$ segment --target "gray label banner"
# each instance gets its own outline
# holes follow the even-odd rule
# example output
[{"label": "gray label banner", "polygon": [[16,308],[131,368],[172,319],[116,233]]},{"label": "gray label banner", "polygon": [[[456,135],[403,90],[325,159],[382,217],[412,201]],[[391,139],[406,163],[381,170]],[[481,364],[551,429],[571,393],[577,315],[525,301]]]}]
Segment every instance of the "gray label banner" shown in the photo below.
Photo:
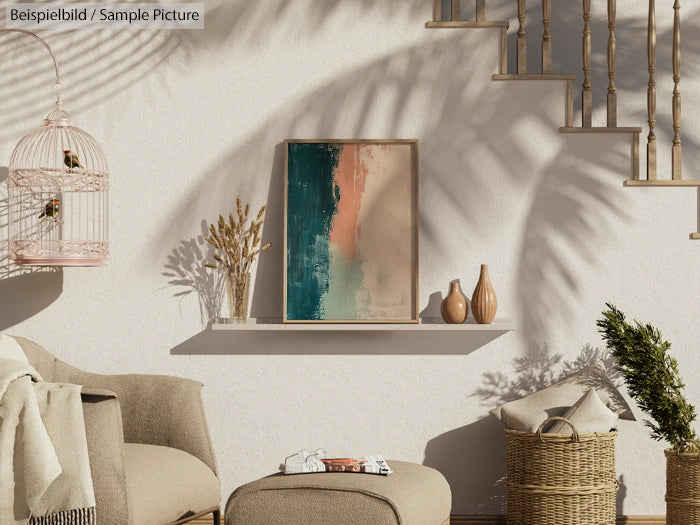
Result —
[{"label": "gray label banner", "polygon": [[8,3],[6,7],[6,27],[29,30],[47,29],[54,30],[100,29],[122,30],[158,30],[181,29],[204,29],[204,3],[21,3]]}]

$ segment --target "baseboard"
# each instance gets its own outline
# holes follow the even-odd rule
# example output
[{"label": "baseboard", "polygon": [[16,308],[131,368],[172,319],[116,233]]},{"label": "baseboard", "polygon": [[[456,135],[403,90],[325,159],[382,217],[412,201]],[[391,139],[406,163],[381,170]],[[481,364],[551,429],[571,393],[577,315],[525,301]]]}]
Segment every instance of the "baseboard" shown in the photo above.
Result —
[{"label": "baseboard", "polygon": [[[450,517],[450,525],[506,525],[506,520],[505,516],[476,516],[454,515]],[[665,516],[617,516],[617,525],[666,525]],[[190,521],[189,525],[212,525],[212,520],[211,515]]]},{"label": "baseboard", "polygon": [[[505,516],[468,516],[452,515],[450,521],[450,525],[506,525],[507,521]],[[666,521],[665,516],[617,516],[617,525],[665,525]]]}]

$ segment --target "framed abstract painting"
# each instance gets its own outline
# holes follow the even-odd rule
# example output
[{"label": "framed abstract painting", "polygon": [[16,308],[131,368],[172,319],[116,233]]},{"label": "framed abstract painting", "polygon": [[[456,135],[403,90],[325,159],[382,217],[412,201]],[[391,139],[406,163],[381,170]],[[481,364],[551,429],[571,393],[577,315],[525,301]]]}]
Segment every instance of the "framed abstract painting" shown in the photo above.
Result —
[{"label": "framed abstract painting", "polygon": [[285,247],[283,322],[307,323],[418,323],[418,240],[417,177],[418,161],[417,140],[285,140]]}]

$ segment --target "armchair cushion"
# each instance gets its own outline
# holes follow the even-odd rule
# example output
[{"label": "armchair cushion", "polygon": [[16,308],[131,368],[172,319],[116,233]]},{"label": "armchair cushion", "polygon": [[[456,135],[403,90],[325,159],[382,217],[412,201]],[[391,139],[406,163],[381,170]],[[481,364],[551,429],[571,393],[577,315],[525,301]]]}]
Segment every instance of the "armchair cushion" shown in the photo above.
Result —
[{"label": "armchair cushion", "polygon": [[131,525],[159,525],[173,522],[198,512],[219,506],[220,488],[218,479],[211,469],[199,459],[181,450],[162,446],[124,443],[126,483],[131,511]]}]

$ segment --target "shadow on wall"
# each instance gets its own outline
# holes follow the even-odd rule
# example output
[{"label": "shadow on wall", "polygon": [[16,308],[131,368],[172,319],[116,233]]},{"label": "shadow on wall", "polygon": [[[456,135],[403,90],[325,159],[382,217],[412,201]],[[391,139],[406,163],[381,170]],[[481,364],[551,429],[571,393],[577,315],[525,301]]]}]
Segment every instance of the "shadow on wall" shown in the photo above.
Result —
[{"label": "shadow on wall", "polygon": [[632,218],[627,211],[628,193],[617,191],[622,182],[632,172],[631,141],[629,137],[607,137],[599,135],[580,140],[575,136],[565,136],[565,143],[576,140],[576,146],[559,152],[545,169],[536,184],[536,189],[524,225],[519,261],[517,285],[521,316],[519,327],[524,341],[542,341],[550,339],[552,327],[563,326],[575,316],[576,296],[581,293],[577,273],[584,264],[595,270],[598,259],[596,246],[603,246],[614,242],[620,229],[610,226],[615,223],[630,222]]},{"label": "shadow on wall", "polygon": [[574,360],[565,360],[563,353],[554,353],[547,344],[530,346],[524,355],[514,358],[512,362],[513,373],[507,375],[498,371],[484,372],[482,379],[482,385],[472,394],[481,400],[482,405],[492,408],[511,401],[516,400],[543,389],[584,368],[599,362],[603,363],[607,374],[616,386],[621,386],[621,376],[615,365],[615,360],[609,353],[607,349],[603,349],[586,344]]},{"label": "shadow on wall", "polygon": [[173,296],[182,300],[192,295],[196,296],[199,305],[200,317],[203,330],[219,318],[221,310],[225,287],[224,273],[218,269],[207,268],[206,263],[213,264],[214,248],[205,240],[209,235],[207,220],[201,220],[201,235],[183,241],[168,255],[163,276],[170,279],[168,285],[177,289]]},{"label": "shadow on wall", "polygon": [[[403,137],[402,116],[413,94],[427,92],[426,102],[443,99],[447,90],[452,94],[447,98],[478,98],[477,90],[486,90],[484,83],[474,81],[466,71],[460,75],[452,75],[472,51],[458,45],[460,36],[447,40],[446,46],[455,50],[437,62],[434,57],[440,55],[441,45],[431,43],[424,46],[407,48],[347,73],[291,105],[288,112],[270,119],[247,141],[204,171],[199,187],[190,192],[177,215],[168,217],[154,237],[161,239],[175,231],[188,231],[195,218],[196,210],[207,209],[230,210],[236,195],[267,194],[267,209],[262,243],[271,242],[271,248],[259,258],[251,307],[251,317],[280,318],[282,313],[283,249],[283,215],[284,147],[281,139],[288,138],[353,136],[358,137],[377,137],[377,130],[369,131],[375,118],[386,119],[388,123],[381,135],[388,137]],[[448,104],[444,103],[432,111],[435,121],[431,125],[439,129],[426,132],[434,148],[449,132],[449,126],[460,121]],[[440,193],[454,211],[463,210],[463,202],[451,192],[442,172],[436,179]],[[377,107],[378,92],[389,90],[398,93],[396,103],[385,108]],[[428,160],[421,162],[422,175],[430,180],[432,172],[443,171]],[[451,157],[451,162],[458,162],[464,154],[451,148],[448,152],[440,153]],[[422,220],[420,228],[428,235],[433,228],[429,221]],[[498,44],[495,35],[492,42],[476,39],[477,47]],[[438,76],[455,79],[439,86],[432,80]],[[446,119],[448,124],[443,130],[437,123]],[[470,188],[474,191],[480,184],[476,179]],[[256,157],[260,162],[250,163],[251,155]],[[154,242],[150,250],[157,250],[158,243]],[[462,132],[470,135],[474,130],[467,129]],[[426,151],[426,141],[421,144],[422,151]],[[478,205],[470,208],[478,214]],[[158,253],[151,253],[152,257],[158,259]],[[246,175],[233,177],[232,173]]]},{"label": "shadow on wall", "polygon": [[251,317],[270,317],[281,318],[283,311],[283,278],[284,210],[284,142],[275,144],[269,176],[269,189],[267,195],[265,218],[262,233],[262,245],[270,241],[271,247],[258,258],[255,273],[256,277],[250,311]]},{"label": "shadow on wall", "polygon": [[[33,316],[49,306],[61,295],[63,284],[63,274],[62,269],[55,267],[20,267],[9,264],[8,242],[3,242],[0,246],[0,331],[7,329]],[[8,201],[6,181],[9,171],[7,167],[0,167],[0,238],[8,240]]]},{"label": "shadow on wall", "polygon": [[[426,114],[420,128],[409,128],[420,140],[420,209],[441,206],[442,221],[425,213],[420,215],[421,252],[449,257],[456,249],[444,223],[452,221],[487,243],[492,234],[479,220],[494,213],[492,192],[494,172],[500,175],[499,186],[532,196],[523,231],[517,279],[519,302],[537,306],[526,309],[521,332],[525,340],[547,340],[548,330],[570,318],[579,283],[571,270],[582,259],[595,268],[600,247],[615,240],[615,226],[625,217],[625,195],[615,191],[630,172],[629,150],[621,151],[630,138],[560,137],[557,127],[563,123],[564,104],[561,86],[505,85],[474,77],[473,71],[488,66],[479,62],[481,56],[497,56],[498,34],[494,31],[491,39],[470,32],[440,33],[441,39],[400,48],[337,77],[290,104],[268,120],[246,140],[199,173],[199,183],[173,208],[172,216],[165,215],[148,248],[150,260],[163,261],[159,240],[179,232],[181,238],[189,238],[192,225],[201,221],[201,210],[229,210],[236,196],[267,194],[267,215],[262,238],[273,246],[259,258],[250,312],[253,317],[280,317],[282,304],[283,138],[406,136],[406,114]],[[544,173],[534,169],[533,145],[521,125],[546,135],[556,149]],[[635,95],[643,113],[646,81],[643,68]],[[269,12],[275,25],[286,31],[288,11],[281,17]],[[486,159],[491,170],[474,169],[473,156]],[[552,119],[551,105],[561,99],[561,119]],[[447,145],[486,144],[478,151]],[[271,7],[251,7],[247,15],[256,16]],[[572,51],[566,61],[580,63],[580,50]],[[455,172],[469,179],[469,185],[455,184]]]},{"label": "shadow on wall", "polygon": [[[273,21],[277,32],[283,32],[296,40],[305,38],[307,33],[299,30],[298,15],[293,8],[294,2],[263,2],[212,0],[205,3],[205,31],[189,30],[129,31],[75,31],[52,34],[46,39],[56,57],[65,91],[66,108],[74,117],[128,88],[154,72],[172,56],[176,55],[178,67],[185,69],[196,61],[198,54],[224,45],[231,50],[238,47],[257,48],[266,45]],[[22,136],[40,122],[52,108],[54,99],[50,90],[54,80],[53,64],[45,49],[31,38],[14,33],[0,35],[4,59],[0,65],[0,75],[5,80],[0,87],[0,99],[8,101],[13,110],[0,115],[0,141]],[[345,7],[343,2],[317,1],[312,9],[308,9],[304,27],[318,28]],[[396,16],[400,13],[425,9],[427,18],[431,8],[424,0],[409,0],[384,9],[380,0],[353,0],[367,10],[380,6],[386,16]],[[0,5],[0,15],[4,20],[7,3]],[[124,0],[130,4],[139,0]]]},{"label": "shadow on wall", "polygon": [[406,331],[390,331],[372,330],[372,326],[364,327],[358,331],[349,326],[346,330],[339,330],[330,332],[318,331],[293,331],[264,330],[248,331],[206,330],[194,336],[171,349],[171,355],[467,355],[502,335],[503,331],[480,331],[470,332],[468,338],[460,332]]},{"label": "shadow on wall", "polygon": [[[406,114],[428,108],[426,123],[411,132],[420,135],[420,195],[432,202],[421,201],[421,206],[439,205],[454,223],[488,237],[488,233],[477,227],[480,217],[493,213],[491,201],[482,197],[489,194],[493,185],[492,173],[474,169],[471,151],[444,144],[469,144],[492,137],[499,143],[508,143],[511,154],[504,157],[498,143],[480,153],[514,188],[529,187],[539,178],[531,167],[531,146],[513,124],[521,112],[521,104],[508,89],[496,88],[486,80],[474,78],[470,65],[481,56],[497,56],[498,35],[485,39],[474,33],[454,32],[439,41],[410,46],[348,72],[290,105],[287,112],[270,119],[248,140],[204,170],[199,183],[186,197],[187,201],[174,206],[178,213],[165,217],[148,248],[151,259],[161,259],[155,239],[165,238],[175,232],[185,232],[202,219],[196,215],[202,209],[229,210],[236,195],[267,194],[267,213],[262,242],[271,242],[273,246],[260,257],[250,313],[255,317],[280,317],[282,306],[282,247],[284,154],[281,139],[288,138],[353,136],[358,137],[405,137],[404,120]],[[434,254],[450,254],[454,246],[440,219],[423,213],[420,217],[421,250]],[[538,86],[527,93],[528,121],[543,124],[558,138],[557,123],[551,121],[550,101]],[[452,173],[462,173],[469,178],[469,184],[455,188]],[[259,162],[250,163],[251,154],[257,156]],[[384,100],[388,92],[394,94],[388,103]],[[550,92],[561,94],[556,85]],[[578,249],[585,250],[585,244],[577,245]]]},{"label": "shadow on wall", "polygon": [[505,439],[502,424],[495,418],[490,416],[473,423],[450,431],[433,438],[427,443],[423,464],[436,469],[445,476],[451,488],[453,501],[452,514],[505,514],[506,495],[504,479],[505,473]]},{"label": "shadow on wall", "polygon": [[[153,72],[174,53],[181,53],[181,61],[187,62],[195,51],[210,45],[219,46],[231,36],[233,29],[220,14],[226,7],[226,1],[219,0],[209,3],[204,12],[207,26],[206,40],[200,36],[205,32],[191,30],[129,31],[74,31],[57,33],[47,36],[46,40],[56,57],[64,90],[65,107],[74,117],[136,83]],[[43,47],[27,36],[15,33],[0,34],[4,60],[0,64],[0,74],[5,80],[0,87],[0,97],[15,109],[11,112],[6,112],[0,116],[0,141],[19,138],[38,125],[53,106],[54,96],[50,93],[55,77],[51,58]],[[8,5],[4,2],[0,10],[0,17],[4,17]],[[137,0],[125,0],[132,4]]]}]

